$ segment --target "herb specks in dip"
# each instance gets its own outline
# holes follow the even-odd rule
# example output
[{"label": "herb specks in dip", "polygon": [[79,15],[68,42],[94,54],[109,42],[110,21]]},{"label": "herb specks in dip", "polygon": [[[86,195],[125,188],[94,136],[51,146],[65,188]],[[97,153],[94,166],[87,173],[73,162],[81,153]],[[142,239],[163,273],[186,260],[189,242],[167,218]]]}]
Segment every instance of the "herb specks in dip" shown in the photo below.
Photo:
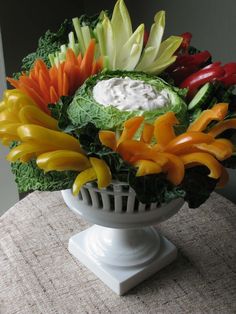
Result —
[{"label": "herb specks in dip", "polygon": [[100,104],[106,106],[111,106],[115,107],[120,110],[130,111],[137,110],[142,110],[147,111],[155,109],[164,107],[170,104],[170,101],[167,90],[158,91],[154,89],[154,87],[140,80],[134,80],[127,77],[121,78],[116,77],[110,79],[97,82],[93,89],[93,98]]}]

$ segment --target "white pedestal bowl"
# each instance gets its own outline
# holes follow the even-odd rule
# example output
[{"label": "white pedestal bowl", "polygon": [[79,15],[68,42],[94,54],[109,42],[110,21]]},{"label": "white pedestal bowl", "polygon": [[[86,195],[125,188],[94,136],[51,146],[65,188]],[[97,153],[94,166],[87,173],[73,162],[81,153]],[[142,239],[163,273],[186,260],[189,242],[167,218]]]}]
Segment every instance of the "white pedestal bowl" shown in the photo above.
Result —
[{"label": "white pedestal bowl", "polygon": [[184,202],[182,199],[177,199],[159,208],[155,202],[147,205],[141,203],[137,200],[134,190],[126,183],[120,183],[114,182],[106,189],[97,189],[96,184],[92,183],[86,184],[81,190],[78,197],[74,197],[70,190],[63,190],[62,195],[67,206],[75,212],[79,214],[86,220],[95,225],[82,232],[71,237],[69,241],[69,251],[74,256],[93,272],[117,294],[122,295],[142,281],[170,263],[176,258],[177,252],[176,247],[169,241],[158,233],[157,229],[151,226],[167,219],[176,213],[182,206]]}]

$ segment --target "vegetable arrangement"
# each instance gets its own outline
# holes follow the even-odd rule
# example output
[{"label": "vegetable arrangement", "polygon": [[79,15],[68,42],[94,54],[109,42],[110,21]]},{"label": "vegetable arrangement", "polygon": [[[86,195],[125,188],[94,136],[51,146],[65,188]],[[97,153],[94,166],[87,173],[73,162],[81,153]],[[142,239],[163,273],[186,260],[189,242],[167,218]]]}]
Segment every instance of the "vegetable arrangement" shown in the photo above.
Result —
[{"label": "vegetable arrangement", "polygon": [[[165,25],[165,12],[161,11],[156,14],[149,34],[142,23],[133,33],[130,17],[123,0],[118,0],[111,16],[106,10],[91,18],[85,16],[64,22],[57,33],[47,32],[39,41],[38,49],[23,60],[21,71],[7,80],[14,88],[5,91],[0,107],[0,137],[3,144],[12,148],[6,158],[11,162],[18,186],[21,191],[40,190],[57,190],[71,188],[75,196],[85,183],[96,180],[98,188],[105,188],[114,180],[126,181],[136,192],[137,198],[144,203],[157,202],[161,204],[182,196],[187,201],[190,207],[199,207],[216,187],[222,187],[227,183],[228,177],[225,166],[235,168],[236,97],[233,93],[233,88],[236,83],[236,62],[223,65],[219,62],[212,62],[212,55],[207,51],[199,51],[190,46],[191,34],[187,32],[180,36],[171,36],[162,42]],[[94,89],[100,81],[108,82],[114,78],[129,79],[131,83],[128,89],[125,85],[121,88],[117,82],[111,94],[117,102],[124,100],[131,91],[138,82],[150,87],[144,98],[149,102],[150,98],[159,95],[160,99],[155,108],[148,110],[143,105],[138,109],[132,109],[132,105],[126,110],[117,109],[112,102],[106,105],[94,99]],[[163,104],[163,96],[167,100]]]}]

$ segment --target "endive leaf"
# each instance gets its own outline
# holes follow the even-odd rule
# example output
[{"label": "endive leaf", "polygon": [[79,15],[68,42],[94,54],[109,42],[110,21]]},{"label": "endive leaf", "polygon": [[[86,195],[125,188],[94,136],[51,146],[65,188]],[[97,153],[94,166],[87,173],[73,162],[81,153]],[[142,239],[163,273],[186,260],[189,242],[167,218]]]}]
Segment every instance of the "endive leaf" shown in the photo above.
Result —
[{"label": "endive leaf", "polygon": [[154,74],[158,74],[165,70],[168,67],[173,63],[174,63],[177,57],[175,56],[173,56],[171,57],[167,60],[163,62],[162,61],[155,63],[155,65],[149,67],[144,70],[148,73]]},{"label": "endive leaf", "polygon": [[114,33],[116,45],[116,48],[121,48],[128,40],[131,37],[132,33],[132,26],[130,16],[126,6],[123,0],[118,0],[114,8],[112,17],[111,22],[112,28]]},{"label": "endive leaf", "polygon": [[178,36],[171,36],[161,43],[159,51],[156,58],[156,61],[159,62],[159,59],[167,61],[165,60],[169,59],[172,56],[179,47],[181,45],[183,38]]},{"label": "endive leaf", "polygon": [[132,35],[119,51],[116,62],[116,69],[131,70],[133,70],[139,61],[142,50],[143,44],[144,28],[144,24],[141,24]]},{"label": "endive leaf", "polygon": [[160,11],[155,15],[154,19],[155,23],[152,25],[148,41],[144,50],[140,61],[137,67],[137,70],[142,70],[149,66],[156,58],[157,54],[159,50],[164,31],[165,25],[165,11]]},{"label": "endive leaf", "polygon": [[109,59],[109,69],[113,69],[115,68],[116,52],[115,40],[113,31],[111,23],[108,17],[106,16],[105,15],[103,22],[102,22],[104,37],[105,52]]}]

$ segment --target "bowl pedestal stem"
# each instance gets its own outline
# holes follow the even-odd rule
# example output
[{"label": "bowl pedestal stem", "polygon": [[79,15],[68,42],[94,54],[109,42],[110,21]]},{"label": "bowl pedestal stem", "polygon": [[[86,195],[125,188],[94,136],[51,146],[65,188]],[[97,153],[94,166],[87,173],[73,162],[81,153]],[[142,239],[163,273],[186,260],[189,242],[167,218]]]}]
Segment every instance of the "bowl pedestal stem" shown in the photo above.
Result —
[{"label": "bowl pedestal stem", "polygon": [[93,226],[71,237],[69,241],[69,252],[87,267],[118,295],[122,295],[153,274],[169,264],[176,258],[177,252],[176,247],[168,240],[164,237],[158,234],[157,229],[153,227],[146,227],[123,229],[102,227],[104,226],[93,225]]}]

